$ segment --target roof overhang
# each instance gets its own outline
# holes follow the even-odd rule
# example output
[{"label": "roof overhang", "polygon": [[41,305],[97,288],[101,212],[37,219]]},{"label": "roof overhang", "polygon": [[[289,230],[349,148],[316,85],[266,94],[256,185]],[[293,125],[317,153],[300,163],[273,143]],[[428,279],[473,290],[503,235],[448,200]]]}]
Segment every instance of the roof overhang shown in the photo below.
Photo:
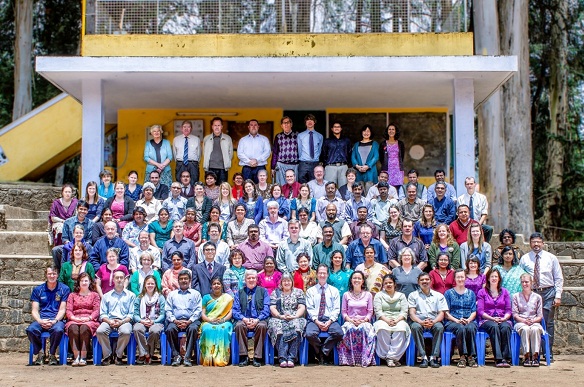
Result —
[{"label": "roof overhang", "polygon": [[84,80],[103,80],[104,101],[106,122],[117,122],[117,110],[125,109],[262,108],[281,108],[289,110],[322,110],[328,108],[447,108],[452,111],[454,103],[453,79],[472,79],[474,84],[474,102],[477,107],[519,70],[517,56],[463,56],[411,57],[164,57],[37,57],[36,70],[57,87],[83,103],[82,85]]}]

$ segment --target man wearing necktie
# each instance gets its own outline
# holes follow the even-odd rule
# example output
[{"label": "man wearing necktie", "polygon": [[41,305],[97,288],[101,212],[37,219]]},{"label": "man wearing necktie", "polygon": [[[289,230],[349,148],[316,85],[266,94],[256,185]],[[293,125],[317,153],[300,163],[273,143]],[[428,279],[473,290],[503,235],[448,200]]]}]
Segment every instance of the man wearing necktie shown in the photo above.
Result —
[{"label": "man wearing necktie", "polygon": [[530,236],[530,246],[532,250],[521,258],[520,265],[526,272],[533,276],[533,290],[542,297],[544,319],[549,336],[550,346],[550,354],[546,354],[553,362],[554,323],[555,309],[560,306],[563,289],[563,275],[561,267],[556,256],[544,250],[543,234],[536,232]]},{"label": "man wearing necktie", "polygon": [[[306,337],[308,341],[313,347],[321,365],[330,364],[330,355],[336,345],[343,337],[343,330],[337,321],[340,313],[341,304],[339,291],[333,286],[327,283],[328,275],[328,268],[325,264],[320,264],[317,269],[317,274],[318,284],[308,289],[306,293],[306,308],[309,322],[306,327]],[[322,332],[327,332],[329,335],[322,344],[318,335]]]},{"label": "man wearing necktie", "polygon": [[211,285],[213,277],[220,277],[222,280],[226,268],[224,265],[220,264],[215,261],[216,249],[216,245],[212,242],[207,242],[202,246],[204,257],[204,261],[193,266],[192,271],[193,275],[191,287],[200,292],[202,296],[211,293]]},{"label": "man wearing necktie", "polygon": [[465,185],[467,192],[457,198],[457,205],[466,204],[469,208],[469,214],[471,219],[477,221],[482,227],[486,242],[490,242],[493,232],[493,227],[486,224],[488,216],[488,202],[486,196],[476,191],[476,183],[474,177],[467,177],[465,180]]},{"label": "man wearing necktie", "polygon": [[191,180],[195,182],[199,180],[199,163],[201,150],[200,145],[200,139],[196,136],[192,134],[192,123],[189,121],[184,121],[181,127],[182,135],[176,136],[173,141],[173,151],[176,162],[176,172],[175,170],[176,181],[181,181],[181,173],[187,170],[190,174]]},{"label": "man wearing necktie", "polygon": [[315,130],[316,119],[314,115],[308,114],[305,119],[306,130],[298,134],[298,150],[299,158],[298,175],[297,180],[301,183],[307,183],[314,178],[314,167],[318,164],[324,139],[322,135]]}]

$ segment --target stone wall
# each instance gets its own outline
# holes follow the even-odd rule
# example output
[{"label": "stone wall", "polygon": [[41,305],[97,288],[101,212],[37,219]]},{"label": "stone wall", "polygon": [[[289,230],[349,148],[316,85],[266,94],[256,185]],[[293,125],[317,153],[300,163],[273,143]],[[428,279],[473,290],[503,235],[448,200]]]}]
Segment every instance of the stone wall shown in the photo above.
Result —
[{"label": "stone wall", "polygon": [[555,333],[554,352],[561,354],[581,355],[584,354],[584,291],[568,288],[563,292],[562,304],[557,311]]},{"label": "stone wall", "polygon": [[0,352],[11,352],[16,351],[23,352],[28,351],[29,343],[26,333],[26,327],[32,322],[30,297],[33,286],[20,286],[16,287],[12,286],[0,285]]},{"label": "stone wall", "polygon": [[61,187],[56,187],[46,184],[24,183],[15,182],[17,183],[0,183],[0,204],[40,211],[48,211],[54,199],[60,197]]},{"label": "stone wall", "polygon": [[557,256],[569,256],[575,259],[584,259],[584,242],[546,242],[547,248],[548,251]]}]

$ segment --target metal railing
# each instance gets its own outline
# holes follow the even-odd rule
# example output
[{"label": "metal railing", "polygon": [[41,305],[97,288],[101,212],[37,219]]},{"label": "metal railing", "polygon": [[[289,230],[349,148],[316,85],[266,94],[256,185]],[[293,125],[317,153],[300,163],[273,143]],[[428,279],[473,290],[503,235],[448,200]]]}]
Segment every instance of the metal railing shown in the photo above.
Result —
[{"label": "metal railing", "polygon": [[236,34],[253,33],[360,33],[383,32],[389,33],[462,32],[467,31],[469,22],[470,0],[171,0],[86,0],[86,34],[211,34],[232,33]]}]

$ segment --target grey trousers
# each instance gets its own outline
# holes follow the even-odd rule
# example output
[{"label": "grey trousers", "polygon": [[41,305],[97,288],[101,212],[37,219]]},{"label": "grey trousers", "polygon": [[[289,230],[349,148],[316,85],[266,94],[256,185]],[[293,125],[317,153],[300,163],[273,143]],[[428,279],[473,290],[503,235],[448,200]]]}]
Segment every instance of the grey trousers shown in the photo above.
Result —
[{"label": "grey trousers", "polygon": [[[112,352],[109,336],[113,330],[108,323],[102,322],[98,328],[96,333],[98,341],[102,348],[102,353],[104,359],[110,356]],[[117,330],[119,337],[117,341],[116,354],[117,357],[121,358],[125,349],[129,342],[132,331],[132,326],[130,323],[126,323],[117,328]]]},{"label": "grey trousers", "polygon": [[[150,328],[146,328],[142,323],[136,323],[133,328],[137,344],[138,356],[153,355],[157,344],[159,342],[161,333],[164,329],[164,325],[159,323],[153,324]],[[148,332],[149,334],[147,340],[145,333]]]},{"label": "grey trousers", "polygon": [[[432,326],[429,331],[432,333],[432,351],[430,355],[436,358],[440,357],[440,349],[443,337],[444,328],[442,323],[438,322]],[[410,327],[411,331],[419,356],[423,358],[426,357],[423,334],[426,329],[416,322],[412,322]]]}]

